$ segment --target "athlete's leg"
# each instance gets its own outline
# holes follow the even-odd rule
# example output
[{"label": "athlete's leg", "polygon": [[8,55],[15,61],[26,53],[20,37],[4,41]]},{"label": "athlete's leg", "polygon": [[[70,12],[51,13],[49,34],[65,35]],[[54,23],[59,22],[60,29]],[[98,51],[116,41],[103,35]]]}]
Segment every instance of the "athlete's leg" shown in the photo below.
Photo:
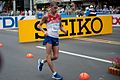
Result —
[{"label": "athlete's leg", "polygon": [[[53,47],[52,51],[53,49],[53,56],[54,60],[57,60],[59,56],[59,46],[53,46],[52,49]],[[60,79],[60,80],[64,78],[57,72],[55,72],[54,74],[53,72],[52,78],[55,79]]]},{"label": "athlete's leg", "polygon": [[[59,51],[59,47],[57,46],[52,46],[52,44],[47,43],[46,46],[46,53],[47,51],[46,60],[45,58],[44,63],[47,62],[49,67],[50,67],[51,70],[53,74],[52,73],[52,78],[55,79],[63,79],[63,78],[60,74],[56,72],[55,67],[52,62],[52,60],[54,60],[58,59]],[[51,52],[53,51],[53,56]]]},{"label": "athlete's leg", "polygon": [[[59,55],[59,47],[57,46],[52,46],[53,54],[52,56],[51,54],[51,61],[58,59]],[[44,59],[44,63],[48,62],[46,61],[48,60]],[[51,52],[52,52],[52,51],[51,50]]]},{"label": "athlete's leg", "polygon": [[52,62],[51,59],[52,55],[51,50],[52,52],[52,44],[47,43],[46,46],[46,53],[47,53],[46,57],[47,63],[53,73],[56,72],[55,67]]},{"label": "athlete's leg", "polygon": [[[47,52],[46,58],[42,60],[40,59],[38,59],[38,70],[41,71],[42,71],[42,70],[44,63],[46,63],[47,62],[52,72],[55,72],[55,68],[53,64],[52,65],[52,61],[57,59],[58,57],[58,55],[59,51],[58,53],[59,49],[58,45],[59,43],[56,44],[56,42],[59,40],[56,39],[54,43],[54,39],[53,42],[46,43],[46,54]],[[53,56],[52,54],[53,51]],[[53,43],[55,44],[52,44]]]},{"label": "athlete's leg", "polygon": [[57,60],[59,56],[59,46],[53,46],[52,49],[53,47],[52,51],[53,49],[53,55],[52,59],[55,60]]},{"label": "athlete's leg", "polygon": [[[38,70],[41,71],[42,71],[43,65],[47,62],[50,67],[50,70],[52,66],[50,65],[53,65],[51,61],[58,59],[56,58],[58,57],[54,55],[53,57],[52,53],[52,48],[53,50],[52,44],[47,43],[46,46],[46,51],[47,55],[46,53],[46,58],[41,60],[42,59],[38,59]],[[52,67],[52,72],[55,71],[55,69],[54,71]],[[54,52],[53,53],[55,53],[55,51],[53,49]]]},{"label": "athlete's leg", "polygon": [[[51,61],[53,61],[57,59],[58,58],[56,54],[56,57],[55,55],[51,55]],[[44,63],[46,63],[48,61],[45,59],[43,59]]]}]

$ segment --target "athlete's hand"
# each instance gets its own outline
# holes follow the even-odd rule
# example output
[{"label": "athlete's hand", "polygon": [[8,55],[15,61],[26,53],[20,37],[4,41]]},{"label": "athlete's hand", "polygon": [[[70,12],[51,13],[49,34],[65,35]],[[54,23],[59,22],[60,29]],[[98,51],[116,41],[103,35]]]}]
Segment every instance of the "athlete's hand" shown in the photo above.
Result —
[{"label": "athlete's hand", "polygon": [[48,36],[48,33],[46,32],[44,32],[44,36]]},{"label": "athlete's hand", "polygon": [[68,32],[66,31],[64,31],[65,36]]}]

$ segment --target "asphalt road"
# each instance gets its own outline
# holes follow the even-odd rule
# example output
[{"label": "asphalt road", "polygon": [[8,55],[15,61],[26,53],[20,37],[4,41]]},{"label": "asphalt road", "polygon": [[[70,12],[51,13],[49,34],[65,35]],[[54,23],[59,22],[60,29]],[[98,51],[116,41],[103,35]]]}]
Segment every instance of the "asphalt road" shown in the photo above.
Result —
[{"label": "asphalt road", "polygon": [[[86,37],[70,39],[64,39],[60,40],[60,55],[58,60],[54,62],[58,72],[64,76],[64,80],[79,80],[79,74],[83,72],[85,72],[89,74],[90,76],[90,80],[120,80],[120,76],[109,74],[107,70],[110,65],[111,67],[111,63],[110,58],[119,57],[120,57],[120,28],[113,28],[113,33],[108,35],[95,36],[91,37]],[[2,57],[2,68],[0,74],[0,80],[52,80],[51,77],[51,72],[47,64],[45,64],[42,72],[39,72],[37,69],[37,59],[40,58],[44,58],[45,56],[45,52],[42,42],[23,43],[19,43],[18,40],[18,33],[17,31],[5,30],[0,30],[0,42],[4,44],[3,48],[0,48],[0,54]],[[29,52],[33,54],[33,58],[29,58],[31,59],[25,57],[28,52],[29,54]]]}]

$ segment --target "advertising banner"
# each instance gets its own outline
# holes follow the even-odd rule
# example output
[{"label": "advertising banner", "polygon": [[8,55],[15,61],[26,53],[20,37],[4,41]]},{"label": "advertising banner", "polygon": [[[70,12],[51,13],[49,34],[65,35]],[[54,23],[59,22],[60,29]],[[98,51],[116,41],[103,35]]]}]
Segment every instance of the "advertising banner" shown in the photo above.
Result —
[{"label": "advertising banner", "polygon": [[35,16],[0,16],[0,29],[9,29],[18,28],[18,20],[27,20],[30,19],[28,20],[35,19]]},{"label": "advertising banner", "polygon": [[118,27],[120,28],[120,14],[106,14],[108,15],[103,14],[105,15],[96,15],[99,16],[112,16],[112,26],[115,27],[113,26]]},{"label": "advertising banner", "polygon": [[[101,35],[102,34],[111,34],[112,32],[112,16],[97,16],[93,17],[86,17],[70,18],[62,18],[61,22],[65,29],[66,30],[69,32],[65,35],[60,31],[59,33],[59,37],[62,38],[69,38],[83,36]],[[36,26],[38,25],[40,21],[38,20],[19,20],[19,42],[27,42],[40,41],[44,39],[44,35],[42,31],[40,31],[40,29]],[[42,26],[44,30],[46,30],[46,26],[44,23],[43,26]]]},{"label": "advertising banner", "polygon": [[119,26],[120,28],[120,14],[113,14],[112,17],[113,21],[112,25],[113,23],[113,26]]}]

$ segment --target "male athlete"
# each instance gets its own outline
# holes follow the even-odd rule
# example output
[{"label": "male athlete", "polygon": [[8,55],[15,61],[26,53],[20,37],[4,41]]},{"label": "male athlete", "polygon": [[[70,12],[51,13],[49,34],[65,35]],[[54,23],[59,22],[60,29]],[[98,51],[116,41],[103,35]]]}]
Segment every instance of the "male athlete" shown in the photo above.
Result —
[{"label": "male athlete", "polygon": [[[59,55],[59,33],[58,35],[59,30],[60,30],[66,34],[67,34],[67,31],[63,29],[63,26],[61,24],[61,18],[60,14],[57,13],[57,11],[58,7],[56,2],[51,2],[50,5],[50,12],[49,12],[45,15],[43,17],[38,26],[39,29],[40,27],[40,30],[44,33],[45,37],[44,42],[43,40],[43,45],[46,45],[46,54],[47,52],[46,58],[42,60],[38,59],[38,70],[41,71],[42,71],[43,65],[47,62],[48,65],[52,72],[52,78],[55,79],[62,79],[63,77],[57,72],[55,67],[52,62],[53,60],[57,60]],[[42,28],[42,24],[45,23],[46,25],[47,31],[46,31]]]}]

